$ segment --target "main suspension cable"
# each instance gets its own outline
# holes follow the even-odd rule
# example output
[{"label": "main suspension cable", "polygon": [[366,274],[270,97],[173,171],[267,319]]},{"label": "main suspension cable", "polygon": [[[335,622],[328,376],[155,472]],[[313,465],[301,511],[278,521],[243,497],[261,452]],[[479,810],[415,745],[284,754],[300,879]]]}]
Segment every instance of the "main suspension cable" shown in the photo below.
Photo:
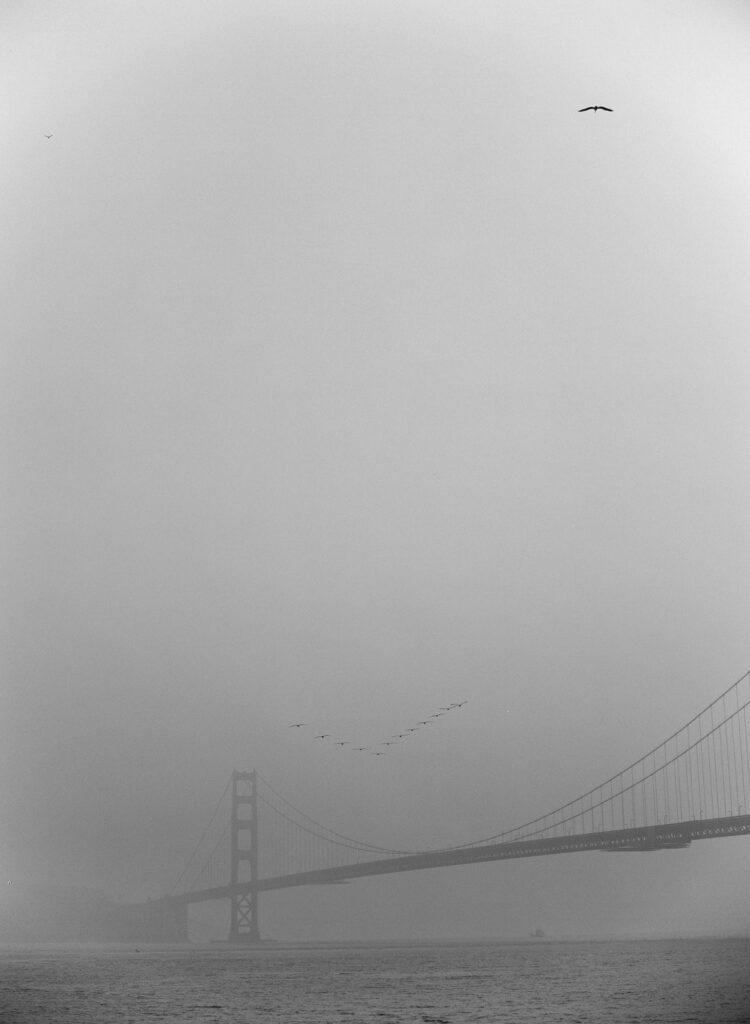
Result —
[{"label": "main suspension cable", "polygon": [[215,819],[223,800],[227,793],[232,780],[230,776],[209,820],[182,871],[176,881],[173,887],[172,892],[176,891],[183,878],[187,873]]},{"label": "main suspension cable", "polygon": [[[384,847],[360,841],[337,832],[318,822],[295,806],[278,792],[274,788],[266,779],[256,772],[257,777],[261,780],[276,797],[292,810],[317,828],[332,835],[346,843],[364,850],[370,850],[376,852],[399,854],[414,852]],[[283,812],[274,808],[279,814]],[[324,835],[319,838],[328,838]],[[332,842],[335,840],[327,840]]]}]

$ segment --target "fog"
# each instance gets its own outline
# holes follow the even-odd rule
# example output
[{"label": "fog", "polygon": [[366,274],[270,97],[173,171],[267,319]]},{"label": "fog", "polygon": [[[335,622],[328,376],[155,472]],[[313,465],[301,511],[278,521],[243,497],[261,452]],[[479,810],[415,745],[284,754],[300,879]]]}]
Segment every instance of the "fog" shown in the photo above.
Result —
[{"label": "fog", "polygon": [[[466,842],[530,820],[597,784],[668,736],[748,669],[748,528],[750,138],[747,132],[749,12],[742,2],[442,2],[343,0],[6,5],[2,17],[3,412],[4,541],[0,863],[5,881],[89,885],[133,901],[170,890],[234,767],[255,768],[315,820],[367,842],[417,849]],[[281,938],[431,937],[516,934],[540,926],[555,934],[747,931],[747,838],[649,854],[578,855],[414,873],[264,897],[260,927]],[[376,760],[314,740],[315,732],[373,744],[450,702],[469,703]]]}]

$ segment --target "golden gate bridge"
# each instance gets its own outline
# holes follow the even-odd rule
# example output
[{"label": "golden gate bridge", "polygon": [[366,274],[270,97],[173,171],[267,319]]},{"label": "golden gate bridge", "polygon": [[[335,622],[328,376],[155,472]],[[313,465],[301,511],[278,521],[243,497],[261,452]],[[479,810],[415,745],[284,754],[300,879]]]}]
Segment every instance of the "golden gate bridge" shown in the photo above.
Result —
[{"label": "golden gate bridge", "polygon": [[[259,894],[294,886],[340,884],[361,877],[455,865],[595,850],[617,852],[666,850],[686,847],[698,840],[750,834],[750,748],[749,744],[750,670],[654,749],[580,796],[521,825],[463,844],[432,850],[393,849],[360,841],[326,827],[289,802],[258,771],[233,771],[209,821],[170,894],[158,900],[118,908],[120,931],[145,941],[187,941],[187,912],[190,904],[226,898],[230,905],[229,941],[240,944],[260,941]],[[224,809],[224,827],[214,839],[216,825]]]}]

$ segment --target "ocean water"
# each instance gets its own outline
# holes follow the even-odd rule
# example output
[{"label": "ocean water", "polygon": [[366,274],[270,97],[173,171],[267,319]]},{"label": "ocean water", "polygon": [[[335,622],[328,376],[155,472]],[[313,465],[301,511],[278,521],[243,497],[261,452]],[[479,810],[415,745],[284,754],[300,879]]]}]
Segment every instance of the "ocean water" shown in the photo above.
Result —
[{"label": "ocean water", "polygon": [[583,1022],[626,1024],[684,1022],[748,1024],[750,1020],[750,938],[749,939],[559,942],[550,941],[335,945],[269,944],[246,950],[223,947],[5,947],[0,950],[0,1021],[4,1024],[85,1024],[183,1022],[250,1022],[318,1024],[412,1024]]}]

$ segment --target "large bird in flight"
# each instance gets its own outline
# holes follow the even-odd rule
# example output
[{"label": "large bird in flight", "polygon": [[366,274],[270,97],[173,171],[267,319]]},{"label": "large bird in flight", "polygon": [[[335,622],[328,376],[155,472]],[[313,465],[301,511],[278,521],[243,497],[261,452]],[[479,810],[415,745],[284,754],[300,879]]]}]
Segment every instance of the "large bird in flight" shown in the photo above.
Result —
[{"label": "large bird in flight", "polygon": [[605,106],[597,105],[589,106],[585,108],[581,108],[578,112],[583,112],[591,110],[596,111],[600,109],[605,111],[612,112],[612,108],[609,108]]}]

